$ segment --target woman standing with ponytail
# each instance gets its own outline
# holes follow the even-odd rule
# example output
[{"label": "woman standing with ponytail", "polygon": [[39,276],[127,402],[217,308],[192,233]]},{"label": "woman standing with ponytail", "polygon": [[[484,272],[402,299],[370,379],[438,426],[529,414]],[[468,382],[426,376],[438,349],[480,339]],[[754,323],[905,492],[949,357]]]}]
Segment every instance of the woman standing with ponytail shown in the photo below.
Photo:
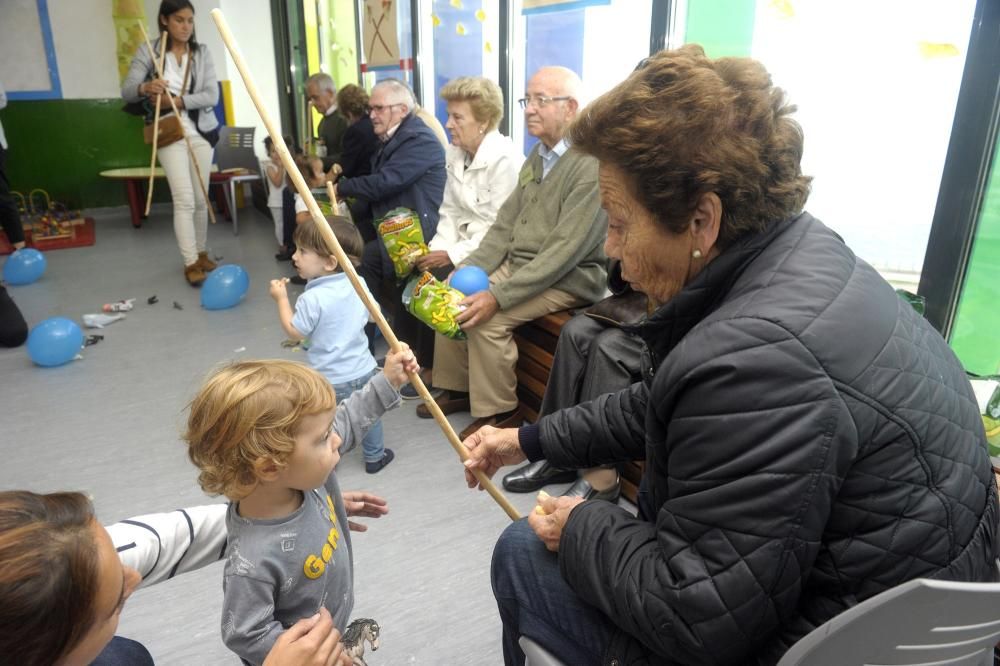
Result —
[{"label": "woman standing with ponytail", "polygon": [[[184,264],[184,276],[192,286],[199,286],[217,265],[209,259],[206,247],[207,225],[207,205],[202,192],[207,191],[213,148],[218,139],[218,124],[213,107],[218,103],[218,85],[213,61],[208,48],[195,42],[194,8],[189,0],[162,0],[158,15],[159,30],[167,33],[166,55],[163,68],[164,78],[158,78],[153,56],[144,44],[137,50],[122,88],[122,98],[128,102],[148,102],[151,109],[159,95],[171,95],[174,99],[184,131],[190,140],[198,170],[192,159],[192,155],[183,139],[159,147],[157,154],[166,174],[174,206],[174,230]],[[161,99],[162,118],[173,114],[169,102],[165,97]],[[154,49],[159,53],[161,37],[154,44]],[[203,183],[198,183],[199,168]]]}]

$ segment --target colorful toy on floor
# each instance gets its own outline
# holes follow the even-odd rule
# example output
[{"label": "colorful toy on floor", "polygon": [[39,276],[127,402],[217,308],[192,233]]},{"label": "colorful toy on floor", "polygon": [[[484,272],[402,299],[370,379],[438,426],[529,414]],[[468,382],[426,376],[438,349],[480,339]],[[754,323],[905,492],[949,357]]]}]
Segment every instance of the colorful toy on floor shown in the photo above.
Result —
[{"label": "colorful toy on floor", "polygon": [[490,286],[488,274],[482,269],[476,266],[465,266],[456,270],[448,282],[451,287],[457,290],[466,296],[470,296],[481,291],[487,290]]},{"label": "colorful toy on floor", "polygon": [[42,276],[47,266],[47,262],[43,254],[34,248],[23,248],[12,253],[3,266],[3,278],[8,284],[17,286],[30,284]]},{"label": "colorful toy on floor", "polygon": [[54,367],[62,365],[74,359],[80,351],[84,344],[84,336],[80,327],[72,320],[61,317],[55,317],[44,320],[34,327],[29,334],[27,342],[28,355],[35,364],[45,367]]},{"label": "colorful toy on floor", "polygon": [[247,273],[241,266],[234,264],[227,264],[218,267],[210,273],[201,288],[201,305],[208,310],[228,309],[240,303],[247,293],[249,288],[249,277]]}]

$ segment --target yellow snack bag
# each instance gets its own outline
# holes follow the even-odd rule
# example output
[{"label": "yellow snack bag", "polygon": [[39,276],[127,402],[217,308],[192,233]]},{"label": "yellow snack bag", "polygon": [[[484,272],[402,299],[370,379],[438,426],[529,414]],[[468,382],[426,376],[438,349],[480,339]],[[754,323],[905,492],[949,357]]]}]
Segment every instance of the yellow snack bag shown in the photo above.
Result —
[{"label": "yellow snack bag", "polygon": [[465,297],[461,293],[435,278],[431,273],[425,272],[411,280],[404,291],[404,303],[410,313],[436,331],[452,339],[465,339],[465,334],[455,319],[462,309],[458,304]]},{"label": "yellow snack bag", "polygon": [[376,225],[377,231],[383,242],[393,265],[396,278],[401,281],[412,272],[416,258],[428,254],[428,249],[424,239],[419,217],[414,211],[404,208],[396,208],[377,220]]}]

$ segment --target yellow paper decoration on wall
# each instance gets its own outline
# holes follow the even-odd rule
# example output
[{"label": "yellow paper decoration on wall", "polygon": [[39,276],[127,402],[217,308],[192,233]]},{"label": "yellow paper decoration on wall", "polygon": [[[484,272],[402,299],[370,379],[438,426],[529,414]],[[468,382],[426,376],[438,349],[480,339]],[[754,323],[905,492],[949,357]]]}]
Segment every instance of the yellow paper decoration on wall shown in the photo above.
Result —
[{"label": "yellow paper decoration on wall", "polygon": [[431,15],[432,25],[435,29],[441,25],[441,20],[437,15],[432,13]]},{"label": "yellow paper decoration on wall", "polygon": [[475,12],[475,17],[478,21],[483,22],[486,20],[486,14],[484,10],[480,8],[480,9]]},{"label": "yellow paper decoration on wall", "polygon": [[492,54],[493,52],[493,48],[491,42],[487,40],[487,41],[484,42],[484,52]]},{"label": "yellow paper decoration on wall", "polygon": [[794,18],[795,11],[791,0],[771,0],[770,5],[768,5],[784,18],[789,19]]},{"label": "yellow paper decoration on wall", "polygon": [[923,57],[928,59],[948,57],[954,57],[960,55],[960,51],[954,44],[948,43],[939,43],[924,41],[919,41],[918,44],[920,52]]},{"label": "yellow paper decoration on wall", "polygon": [[463,36],[467,34],[467,31],[463,23],[459,22],[456,25],[456,32],[459,36]]},{"label": "yellow paper decoration on wall", "polygon": [[455,8],[458,9],[462,9],[463,5],[461,0],[450,0],[450,5]]}]

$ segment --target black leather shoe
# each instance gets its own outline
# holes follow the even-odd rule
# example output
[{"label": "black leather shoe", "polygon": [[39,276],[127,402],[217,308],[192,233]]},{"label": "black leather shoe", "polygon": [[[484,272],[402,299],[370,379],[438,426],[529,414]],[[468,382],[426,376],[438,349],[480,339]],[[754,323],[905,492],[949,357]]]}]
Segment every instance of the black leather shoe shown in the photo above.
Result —
[{"label": "black leather shoe", "polygon": [[276,260],[281,261],[290,261],[295,251],[295,247],[288,249],[284,249],[280,251],[274,255]]},{"label": "black leather shoe", "polygon": [[598,491],[594,489],[588,481],[581,477],[562,495],[568,497],[581,497],[586,500],[596,499],[603,500],[613,503],[617,503],[621,490],[621,484],[620,479],[610,488],[604,491]]},{"label": "black leather shoe", "polygon": [[536,462],[527,464],[505,476],[502,481],[503,487],[510,492],[525,493],[536,491],[549,484],[571,482],[577,478],[577,472],[573,470],[565,470],[549,465],[545,459]]}]

